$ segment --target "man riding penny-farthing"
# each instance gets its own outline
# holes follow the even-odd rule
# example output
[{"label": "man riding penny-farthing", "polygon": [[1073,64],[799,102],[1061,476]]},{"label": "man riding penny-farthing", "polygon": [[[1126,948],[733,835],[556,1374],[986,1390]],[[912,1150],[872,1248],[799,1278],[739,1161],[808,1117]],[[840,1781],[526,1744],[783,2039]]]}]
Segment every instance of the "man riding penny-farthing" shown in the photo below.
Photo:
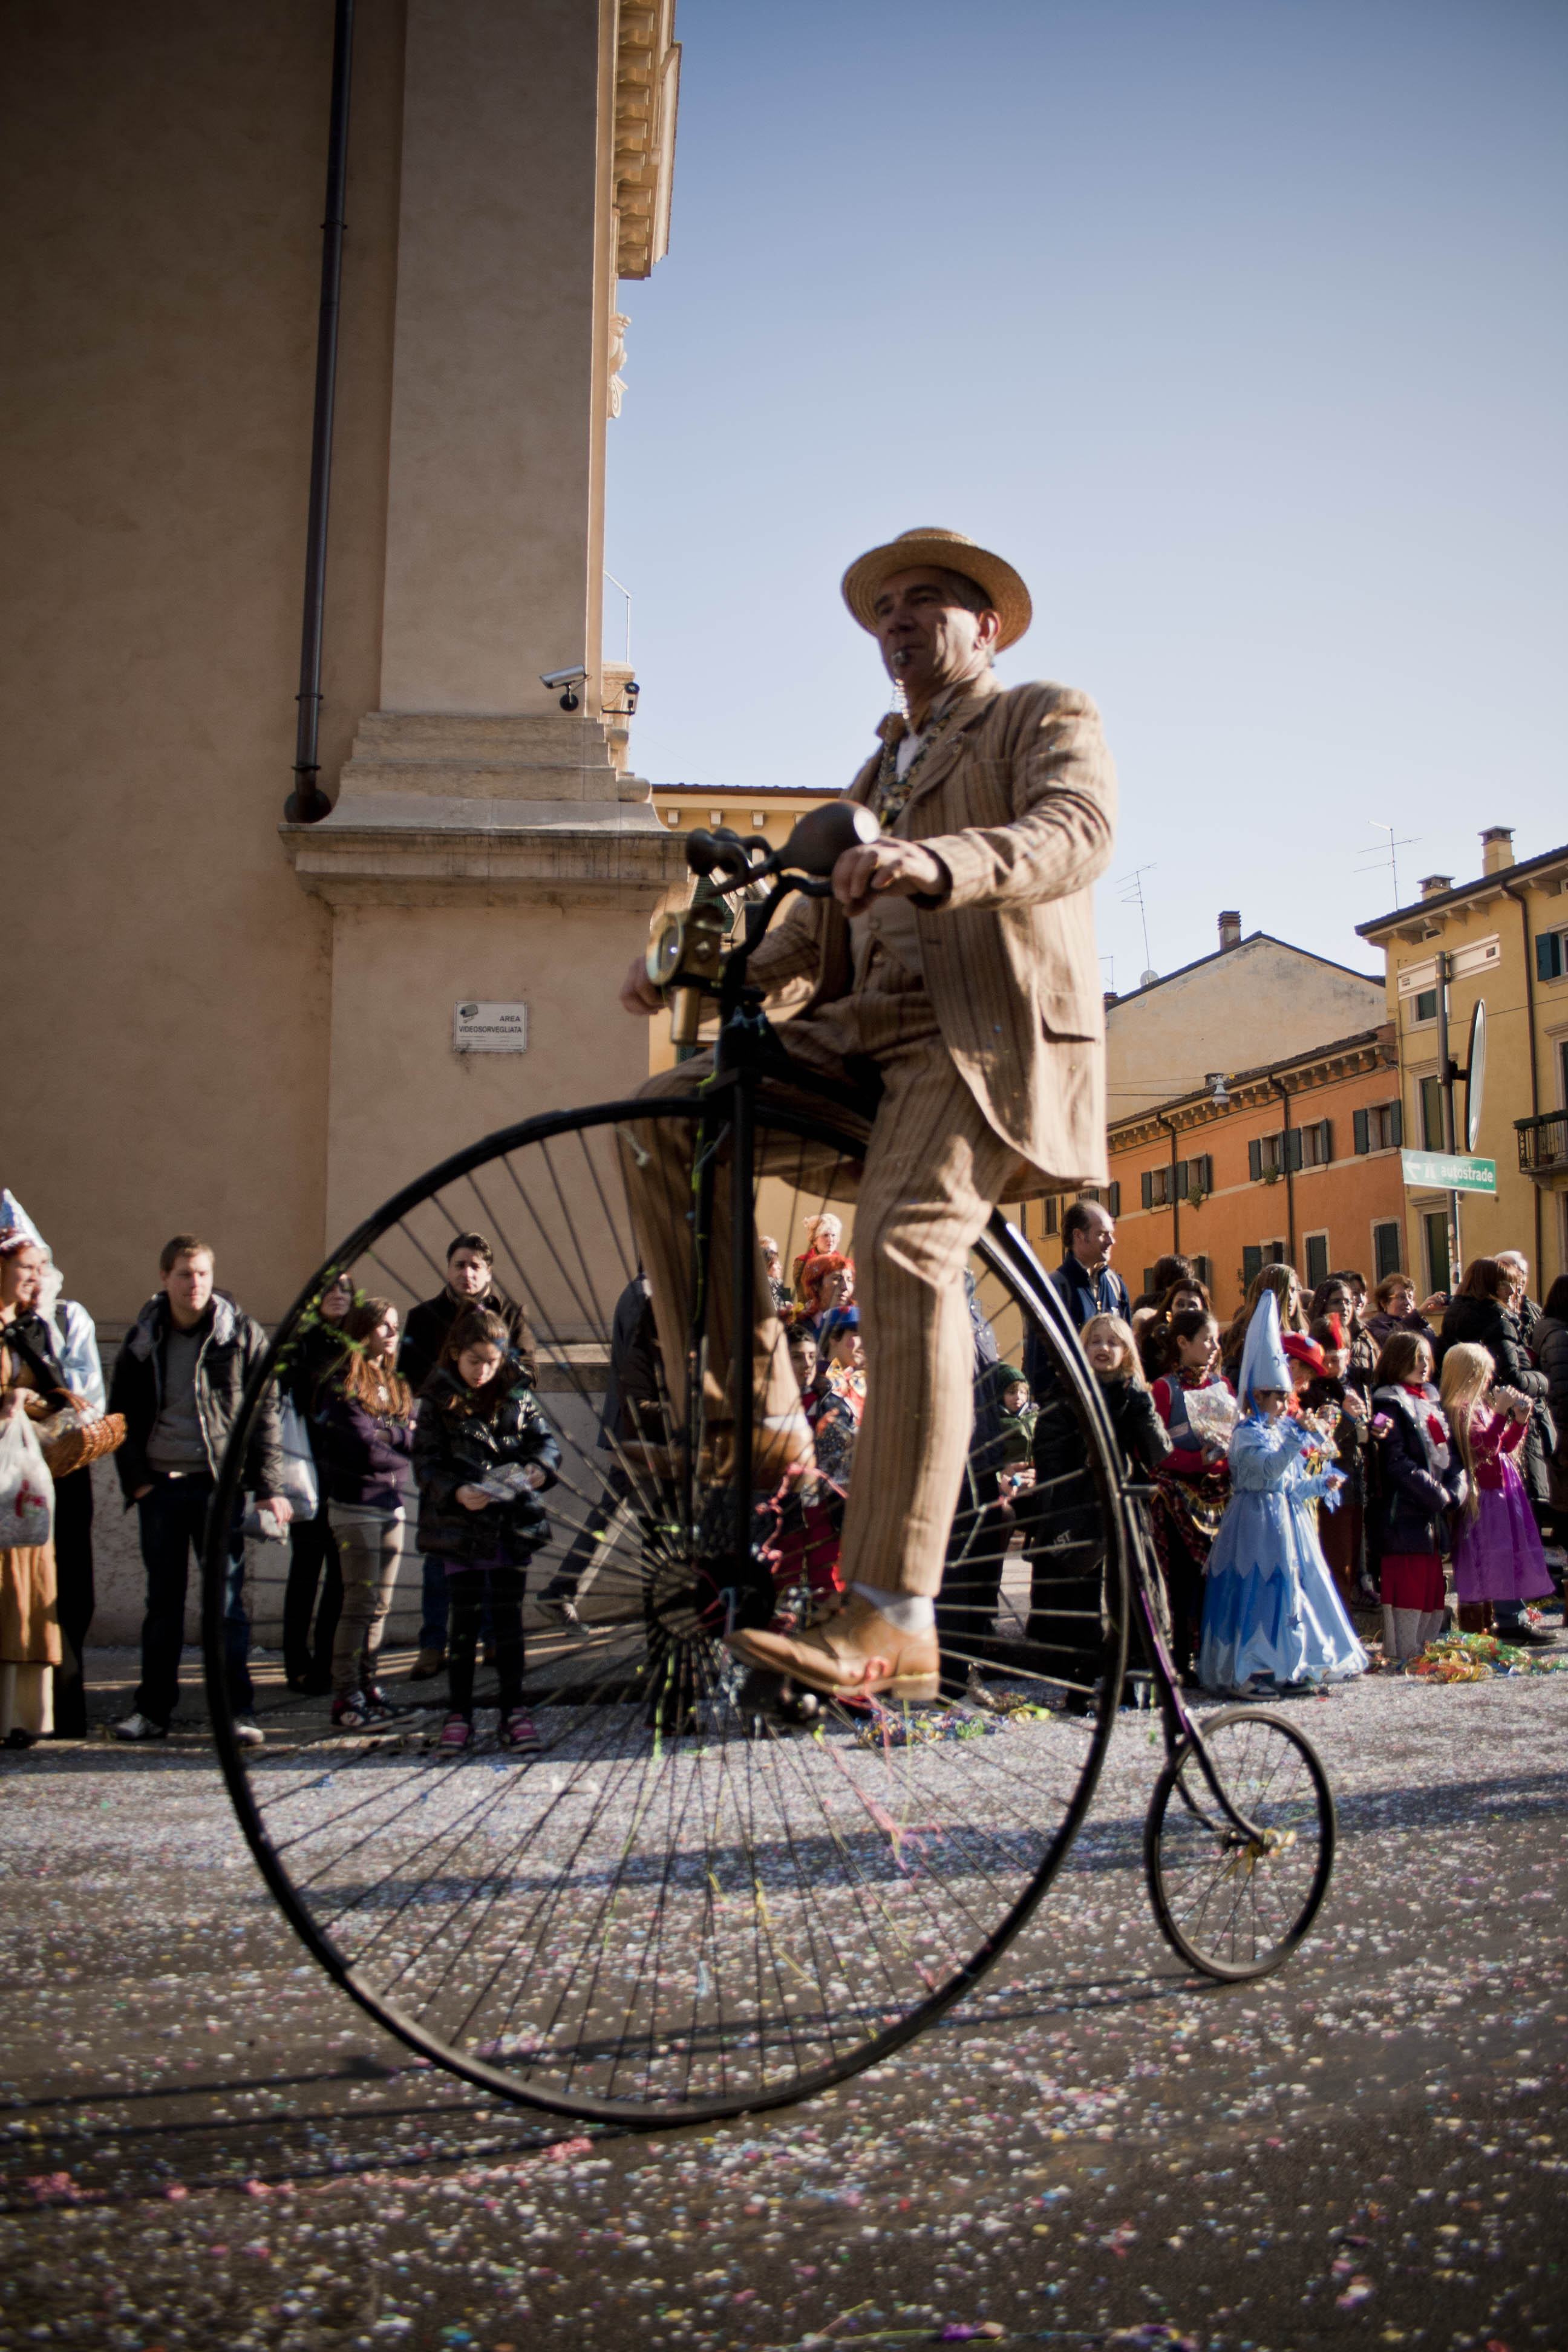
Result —
[{"label": "man riding penny-farthing", "polygon": [[[973,1341],[960,1276],[996,1203],[1104,1179],[1103,1014],[1089,893],[1112,849],[1116,777],[1093,702],[1075,689],[1040,683],[1004,688],[991,661],[1030,625],[1030,596],[1014,567],[952,530],[914,530],[860,557],[842,589],[856,620],[875,635],[909,715],[892,715],[847,796],[879,819],[880,837],[846,849],[832,868],[830,898],[801,899],[750,958],[749,980],[766,991],[805,976],[812,996],[784,1033],[790,1059],[840,1083],[870,1066],[881,1085],[858,1190],[854,1225],[868,1393],[843,1534],[844,1607],[798,1635],[742,1630],[730,1637],[736,1654],[820,1691],[934,1699],[939,1677],[934,1608],[970,1435]],[[647,1129],[626,1181],[668,1365],[682,1360],[690,1315],[690,1256],[682,1216],[690,1198],[689,1129]],[[754,1453],[760,1475],[772,1475],[806,1456],[810,1443],[798,1388],[765,1278],[757,1280],[754,1358],[764,1378]],[[621,1000],[632,1013],[654,1013],[665,1002],[639,960],[629,971]],[[715,1435],[726,1413],[727,1348],[709,1353],[707,1418]],[[689,1094],[710,1055],[650,1082],[646,1095]]]},{"label": "man riding penny-farthing", "polygon": [[[1048,1892],[1089,1806],[1115,1719],[1131,1625],[1150,1656],[1167,1749],[1145,1831],[1145,1865],[1161,1927],[1188,1962],[1219,1978],[1260,1975],[1291,1952],[1321,1906],[1333,1856],[1333,1810],[1318,1760],[1292,1725],[1249,1706],[1193,1721],[1170,1664],[1141,1514],[1094,1379],[1044,1269],[998,1204],[1100,1181],[1105,1148],[1102,1017],[1089,893],[1111,850],[1115,777],[1091,701],[1059,685],[1001,686],[991,660],[1029,625],[1029,595],[1011,565],[957,533],[931,528],[870,551],[842,583],[904,700],[851,787],[762,859],[736,835],[691,835],[692,898],[666,919],[621,992],[636,1016],[674,1003],[686,1056],[628,1100],[532,1118],[469,1146],[396,1196],[332,1253],[275,1336],[225,1465],[220,1506],[242,1481],[245,1438],[326,1288],[360,1265],[395,1304],[417,1299],[454,1234],[482,1229],[538,1342],[543,1395],[509,1361],[520,1412],[545,1407],[559,1444],[545,1547],[522,1575],[522,1653],[509,1633],[507,1717],[470,1692],[474,1733],[448,1758],[416,1719],[347,1741],[297,1706],[249,1752],[231,1736],[220,1672],[208,1673],[220,1749],[244,1830],[277,1897],[319,1960],[374,2015],[427,2056],[501,2094],[575,2116],[641,2122],[734,2114],[802,2096],[889,2054],[978,1984]],[[846,1492],[826,1503],[801,1380],[823,1377],[785,1323],[756,1234],[806,1235],[829,1205],[851,1225],[866,1396]],[[1012,1577],[961,1498],[981,1491],[994,1367],[1025,1362],[1049,1381],[1057,1423],[1079,1433],[1029,1494],[1027,1568]],[[605,1387],[639,1266],[652,1288],[650,1369]],[[779,1530],[802,1500],[839,1536],[830,1565]],[[521,1673],[538,1733],[525,1755],[506,1736]],[[223,1561],[207,1562],[209,1658],[221,1657]],[[768,1003],[805,982],[803,1009],[770,1023]],[[717,1011],[713,1046],[694,1052],[702,1011]],[[937,1637],[938,1593],[963,1643]],[[1059,1932],[1038,1966],[1065,1965]]]}]

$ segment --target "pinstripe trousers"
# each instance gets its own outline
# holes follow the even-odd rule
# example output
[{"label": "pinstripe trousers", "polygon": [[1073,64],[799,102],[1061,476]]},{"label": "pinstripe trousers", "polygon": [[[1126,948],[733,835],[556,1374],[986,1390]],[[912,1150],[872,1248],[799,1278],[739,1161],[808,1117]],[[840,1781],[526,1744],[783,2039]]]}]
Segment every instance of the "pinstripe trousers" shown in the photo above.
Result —
[{"label": "pinstripe trousers", "polygon": [[[844,1079],[847,1058],[874,1059],[885,1089],[869,1131],[858,1188],[821,1162],[803,1172],[803,1147],[795,1139],[759,1133],[760,1170],[856,1196],[853,1244],[868,1389],[843,1532],[842,1574],[888,1591],[936,1595],[973,1428],[973,1334],[962,1278],[970,1251],[1016,1163],[1016,1152],[994,1133],[952,1063],[921,982],[876,947],[855,992],[788,1023],[779,1033],[793,1057],[830,1077]],[[690,1317],[690,1209],[694,1129],[662,1119],[637,1129],[640,1152],[622,1147],[627,1193],[672,1391],[679,1389]],[[733,1353],[728,1295],[731,1263],[727,1184],[721,1172],[716,1192],[705,1408],[710,1419],[729,1416],[724,1379]],[[752,1360],[759,1413],[799,1413],[801,1396],[759,1256]],[[647,1082],[645,1097],[686,1095],[712,1068],[706,1054]]]}]

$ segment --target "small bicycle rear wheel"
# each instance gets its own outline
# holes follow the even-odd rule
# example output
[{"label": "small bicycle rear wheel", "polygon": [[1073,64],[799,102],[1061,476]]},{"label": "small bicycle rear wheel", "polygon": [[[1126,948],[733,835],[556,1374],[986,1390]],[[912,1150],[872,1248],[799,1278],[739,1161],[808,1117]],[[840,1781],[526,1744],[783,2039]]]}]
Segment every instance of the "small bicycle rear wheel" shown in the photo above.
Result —
[{"label": "small bicycle rear wheel", "polygon": [[[205,1569],[207,1683],[223,1766],[241,1824],[276,1898],[316,1959],[377,2020],[426,2056],[498,2094],[578,2117],[646,2125],[720,2117],[799,2098],[889,2055],[974,1983],[1040,1902],[1086,1812],[1113,1724],[1125,1652],[1127,1557],[1114,1451],[1093,1381],[1026,1253],[998,1219],[971,1259],[976,1305],[995,1361],[1017,1363],[1028,1345],[1059,1384],[1070,1436],[1039,1507],[1032,1571],[992,1507],[996,1475],[981,1463],[950,1545],[945,1679],[990,1675],[989,1705],[925,1709],[761,1702],[721,1637],[741,1605],[732,1489],[700,1489],[682,1467],[702,1456],[701,1429],[643,1383],[635,1440],[600,1436],[611,1343],[637,1265],[623,1171],[654,1121],[685,1121],[724,1177],[722,1116],[695,1097],[622,1103],[521,1124],[459,1153],[371,1217],[311,1278],[258,1370],[221,1473]],[[479,1669],[473,1747],[453,1759],[437,1751],[446,1688],[395,1681],[412,1649],[421,1588],[412,1498],[384,1668],[389,1696],[427,1706],[356,1731],[335,1728],[328,1706],[258,1662],[254,1711],[266,1745],[241,1747],[233,1735],[228,1529],[252,1440],[279,1383],[294,1380],[321,1302],[341,1272],[402,1311],[441,1289],[449,1243],[473,1228],[489,1237],[499,1286],[526,1310],[539,1352],[539,1394],[563,1450],[559,1482],[544,1495],[552,1538],[527,1567],[522,1702],[535,1717],[541,1753],[502,1748],[495,1674]],[[862,1142],[831,1124],[761,1109],[753,1217],[793,1256],[810,1213],[833,1204],[850,1223]],[[801,1605],[834,1519],[829,1495],[802,1526],[755,1523],[764,1608]],[[251,1548],[249,1618],[270,1652],[288,1612],[289,1553],[277,1545]]]},{"label": "small bicycle rear wheel", "polygon": [[1249,1838],[1237,1830],[1214,1795],[1194,1742],[1184,1741],[1158,1781],[1145,1823],[1144,1859],[1150,1894],[1160,1927],[1174,1948],[1192,1967],[1222,1981],[1240,1981],[1266,1975],[1285,1962],[1308,1931],[1327,1893],[1335,1853],[1336,1817],[1329,1783],[1315,1749],[1295,1725],[1267,1710],[1237,1707],[1203,1719],[1198,1728],[1218,1780],[1236,1811],[1259,1833]]}]

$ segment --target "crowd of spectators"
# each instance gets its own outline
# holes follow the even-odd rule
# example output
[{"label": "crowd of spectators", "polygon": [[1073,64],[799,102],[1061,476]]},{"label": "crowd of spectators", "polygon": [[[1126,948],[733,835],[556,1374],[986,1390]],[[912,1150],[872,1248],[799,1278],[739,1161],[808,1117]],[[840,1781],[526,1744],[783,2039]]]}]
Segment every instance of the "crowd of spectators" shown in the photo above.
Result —
[{"label": "crowd of spectators", "polygon": [[[1262,1451],[1314,1464],[1312,1547],[1340,1611],[1381,1616],[1384,1656],[1406,1661],[1447,1622],[1527,1644],[1547,1641],[1532,1605],[1563,1583],[1568,1487],[1568,1276],[1538,1307],[1519,1253],[1472,1261],[1457,1296],[1420,1301],[1405,1275],[1332,1274],[1309,1295],[1289,1265],[1265,1265],[1224,1328],[1190,1261],[1165,1256],[1135,1302],[1114,1268],[1115,1222],[1101,1202],[1070,1206],[1052,1284],[1095,1378],[1123,1465],[1142,1483],[1177,1671],[1191,1683],[1204,1675],[1215,1548],[1235,1503],[1236,1431],[1247,1414],[1286,1426]],[[422,1618],[410,1681],[448,1683],[442,1753],[471,1744],[478,1651],[497,1669],[502,1743],[528,1750],[535,1736],[522,1706],[522,1602],[529,1563],[552,1534],[542,1496],[560,1469],[559,1438],[537,1399],[537,1355],[525,1315],[499,1282],[488,1237],[468,1232],[450,1242],[443,1287],[407,1314],[340,1278],[307,1316],[250,1430],[242,1486],[227,1527],[227,1694],[239,1740],[260,1744],[250,1671],[245,1537],[258,1527],[290,1547],[281,1625],[285,1681],[299,1696],[328,1697],[338,1729],[373,1729],[401,1710],[381,1682],[381,1644],[404,1557],[417,1550]],[[217,1282],[212,1245],[183,1233],[160,1253],[158,1285],[120,1346],[106,1396],[90,1317],[62,1293],[47,1246],[8,1193],[0,1208],[0,1413],[117,1419],[114,1465],[138,1528],[146,1586],[140,1681],[116,1736],[132,1744],[165,1738],[177,1706],[190,1561],[202,1553],[221,1462],[266,1334]],[[985,1676],[1012,1654],[997,1623],[1006,1552],[1021,1540],[1030,1580],[1022,1654],[1079,1711],[1091,1704],[1100,1633],[1100,1502],[1084,1478],[1085,1439],[1047,1346],[1031,1334],[1021,1364],[1005,1363],[970,1283],[975,1355],[973,1430],[937,1610],[945,1695],[984,1700]],[[867,1391],[854,1265],[837,1214],[810,1219],[786,1274],[775,1237],[759,1237],[772,1307],[799,1377],[815,1449],[810,1475],[777,1496],[770,1557],[781,1614],[817,1608],[837,1590],[838,1539]],[[0,1595],[0,1736],[16,1745],[86,1733],[85,1648],[93,1612],[91,1479],[81,1467],[57,1477],[50,1543],[8,1548]],[[643,1480],[668,1475],[668,1401],[647,1282],[638,1273],[616,1304],[593,1478],[557,1566],[534,1596],[548,1622],[578,1629],[582,1597],[616,1527],[637,1519]],[[1286,1365],[1277,1406],[1237,1393],[1263,1316]],[[317,1504],[297,1514],[287,1454],[290,1413],[311,1455]]]}]

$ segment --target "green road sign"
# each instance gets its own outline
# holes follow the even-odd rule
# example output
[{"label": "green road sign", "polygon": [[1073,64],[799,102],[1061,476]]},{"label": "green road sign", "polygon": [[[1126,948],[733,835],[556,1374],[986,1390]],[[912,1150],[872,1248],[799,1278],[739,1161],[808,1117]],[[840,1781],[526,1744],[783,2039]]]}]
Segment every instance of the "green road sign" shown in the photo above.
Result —
[{"label": "green road sign", "polygon": [[1408,1188],[1432,1188],[1453,1192],[1497,1192],[1496,1161],[1490,1159],[1404,1150],[1401,1154],[1404,1184]]}]

